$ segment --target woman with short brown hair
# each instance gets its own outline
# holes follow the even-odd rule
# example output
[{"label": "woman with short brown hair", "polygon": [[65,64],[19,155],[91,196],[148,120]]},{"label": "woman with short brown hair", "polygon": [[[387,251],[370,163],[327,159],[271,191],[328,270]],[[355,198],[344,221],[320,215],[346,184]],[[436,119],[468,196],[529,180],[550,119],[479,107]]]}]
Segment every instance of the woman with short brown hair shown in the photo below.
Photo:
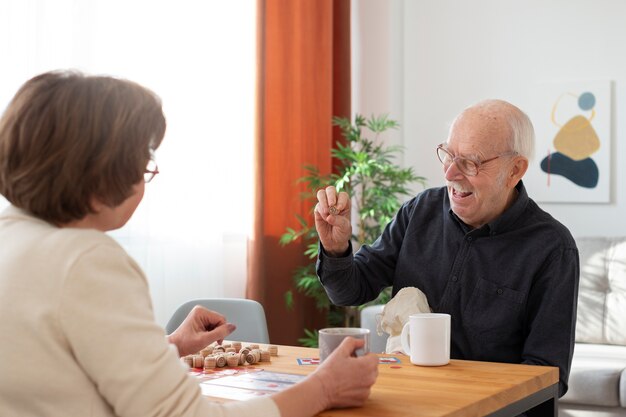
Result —
[{"label": "woman with short brown hair", "polygon": [[87,77],[75,72],[53,72],[34,77],[18,91],[3,117],[0,127],[0,192],[14,205],[24,209],[45,220],[58,224],[80,219],[92,211],[90,198],[96,197],[104,203],[114,206],[119,204],[131,195],[133,185],[140,182],[152,153],[160,144],[164,136],[166,123],[161,108],[160,99],[150,91],[133,82],[107,77]]},{"label": "woman with short brown hair", "polygon": [[178,356],[196,352],[215,341],[225,339],[235,328],[222,314],[195,307],[179,328],[168,337],[154,319],[147,281],[141,269],[122,247],[104,232],[122,227],[131,217],[143,197],[145,186],[158,172],[153,156],[165,133],[165,121],[158,96],[136,83],[109,77],[88,76],[75,72],[62,71],[43,74],[26,82],[9,105],[0,122],[0,192],[12,203],[0,216],[0,335],[0,402],[4,415],[62,417],[81,416],[310,416],[330,407],[360,406],[366,400],[377,375],[377,356],[350,357],[364,342],[349,338],[312,374],[302,382],[272,396],[224,404],[211,403],[201,395],[198,383],[182,366]]}]

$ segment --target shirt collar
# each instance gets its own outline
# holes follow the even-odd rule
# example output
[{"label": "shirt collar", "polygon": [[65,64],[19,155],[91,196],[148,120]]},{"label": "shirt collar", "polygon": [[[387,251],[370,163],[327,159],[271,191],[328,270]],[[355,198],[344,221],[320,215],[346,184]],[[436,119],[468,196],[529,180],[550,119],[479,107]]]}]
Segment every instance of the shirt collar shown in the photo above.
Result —
[{"label": "shirt collar", "polygon": [[490,229],[491,234],[500,233],[507,230],[524,212],[528,204],[529,198],[522,180],[520,180],[515,188],[518,192],[518,196],[511,206],[501,215],[488,224]]},{"label": "shirt collar", "polygon": [[48,223],[43,220],[33,215],[27,211],[11,204],[4,209],[5,210],[0,210],[0,218],[5,219],[14,219],[25,220],[23,219],[34,220],[39,222]]},{"label": "shirt collar", "polygon": [[466,233],[474,233],[478,235],[488,234],[492,235],[502,233],[520,217],[526,208],[529,200],[528,194],[521,179],[515,187],[518,193],[518,196],[511,206],[502,213],[499,217],[477,229],[473,229],[464,223],[451,209],[448,196],[444,202],[450,215],[456,220]]}]

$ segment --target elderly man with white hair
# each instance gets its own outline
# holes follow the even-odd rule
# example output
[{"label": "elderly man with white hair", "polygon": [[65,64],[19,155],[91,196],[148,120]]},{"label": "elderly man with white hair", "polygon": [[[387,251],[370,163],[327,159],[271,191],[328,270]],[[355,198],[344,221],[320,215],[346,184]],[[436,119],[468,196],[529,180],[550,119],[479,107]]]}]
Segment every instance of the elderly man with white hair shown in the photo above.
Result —
[{"label": "elderly man with white hair", "polygon": [[358,305],[375,299],[383,288],[392,286],[394,295],[404,287],[416,287],[425,293],[432,312],[451,314],[451,358],[555,366],[560,370],[559,395],[566,393],[574,342],[579,272],[578,250],[569,230],[543,210],[529,197],[522,181],[533,152],[534,134],[532,123],[522,111],[510,103],[499,100],[485,100],[466,109],[453,121],[447,140],[435,149],[442,166],[447,186],[426,190],[404,204],[373,245],[364,245],[353,256],[351,242],[351,204],[348,195],[331,187],[318,191],[315,221],[320,240],[317,273],[332,302],[338,305]]}]

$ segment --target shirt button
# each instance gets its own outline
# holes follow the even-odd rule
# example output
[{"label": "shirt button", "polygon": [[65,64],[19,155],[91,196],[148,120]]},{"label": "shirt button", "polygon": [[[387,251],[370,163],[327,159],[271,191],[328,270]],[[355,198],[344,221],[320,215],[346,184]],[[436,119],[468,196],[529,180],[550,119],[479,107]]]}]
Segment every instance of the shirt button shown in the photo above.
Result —
[{"label": "shirt button", "polygon": [[499,288],[498,290],[497,288],[497,294],[501,295],[503,292],[503,290]]},{"label": "shirt button", "polygon": [[467,240],[471,242],[473,239],[470,235],[467,239]]},{"label": "shirt button", "polygon": [[458,281],[458,277],[457,276],[453,276],[452,279],[453,282],[457,282]]}]

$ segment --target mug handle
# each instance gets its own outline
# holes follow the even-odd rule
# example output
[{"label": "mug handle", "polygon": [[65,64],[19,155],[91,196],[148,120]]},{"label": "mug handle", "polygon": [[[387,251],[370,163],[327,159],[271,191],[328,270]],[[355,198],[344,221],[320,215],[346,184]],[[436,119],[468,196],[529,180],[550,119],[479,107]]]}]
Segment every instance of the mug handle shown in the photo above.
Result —
[{"label": "mug handle", "polygon": [[400,336],[402,348],[404,352],[406,355],[410,355],[410,351],[411,351],[410,347],[409,334],[410,321],[404,325]]}]

